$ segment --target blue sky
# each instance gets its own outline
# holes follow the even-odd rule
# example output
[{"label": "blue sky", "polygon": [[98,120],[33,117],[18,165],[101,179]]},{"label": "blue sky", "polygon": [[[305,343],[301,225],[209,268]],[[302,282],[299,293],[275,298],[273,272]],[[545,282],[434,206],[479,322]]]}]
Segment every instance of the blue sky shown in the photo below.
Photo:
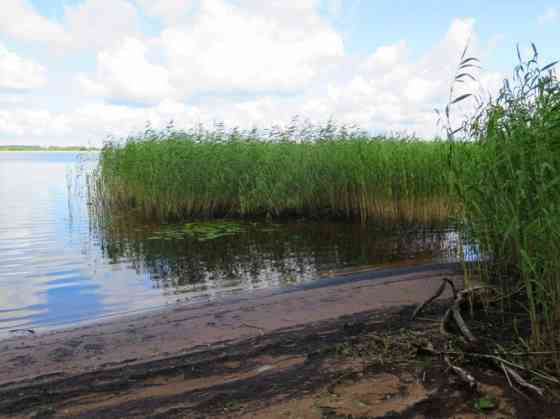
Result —
[{"label": "blue sky", "polygon": [[142,129],[148,121],[155,127],[163,127],[172,119],[179,128],[222,121],[229,126],[249,127],[288,123],[295,114],[319,124],[331,118],[343,123],[353,123],[377,133],[401,131],[432,138],[437,132],[434,108],[446,103],[449,83],[462,48],[470,38],[472,53],[481,59],[483,67],[478,88],[494,92],[516,63],[515,47],[518,42],[526,52],[533,41],[539,48],[542,64],[560,58],[560,2],[503,0],[462,2],[386,0],[78,0],[3,0],[3,12],[0,18],[0,144],[99,144],[109,135],[122,136]]}]

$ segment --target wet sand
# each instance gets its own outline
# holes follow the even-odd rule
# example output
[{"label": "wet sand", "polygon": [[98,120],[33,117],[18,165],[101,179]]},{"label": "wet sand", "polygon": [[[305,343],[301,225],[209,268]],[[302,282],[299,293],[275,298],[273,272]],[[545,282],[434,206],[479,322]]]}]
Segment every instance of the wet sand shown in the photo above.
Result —
[{"label": "wet sand", "polygon": [[60,377],[183,354],[197,349],[269,333],[283,329],[361,312],[415,304],[425,300],[434,293],[444,276],[459,278],[458,267],[451,264],[348,272],[283,290],[262,290],[240,297],[206,304],[178,305],[146,314],[130,316],[70,329],[12,338],[0,341],[1,385],[46,377]]}]

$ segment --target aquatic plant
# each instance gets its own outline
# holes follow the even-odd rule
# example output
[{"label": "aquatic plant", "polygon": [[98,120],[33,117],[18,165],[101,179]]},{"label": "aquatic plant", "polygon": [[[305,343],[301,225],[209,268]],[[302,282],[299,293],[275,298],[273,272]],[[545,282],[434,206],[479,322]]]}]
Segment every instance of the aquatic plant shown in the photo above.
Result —
[{"label": "aquatic plant", "polygon": [[249,132],[217,130],[168,131],[158,132],[149,129],[141,135],[128,138],[123,143],[108,143],[101,152],[99,174],[95,188],[99,202],[106,208],[132,210],[148,219],[162,221],[192,218],[241,217],[274,217],[293,216],[347,218],[370,222],[396,221],[423,222],[446,219],[450,214],[452,202],[449,198],[449,150],[443,142],[436,141],[428,142],[410,138],[373,137],[361,132],[330,124],[326,127],[314,127],[296,132],[292,129],[272,131],[265,135]]},{"label": "aquatic plant", "polygon": [[[456,177],[455,185],[463,206],[465,219],[484,252],[492,256],[492,266],[486,278],[522,300],[525,305],[531,321],[531,339],[525,343],[528,350],[560,351],[560,81],[553,70],[555,62],[542,67],[538,66],[538,53],[533,44],[533,57],[525,62],[518,51],[519,65],[515,68],[512,80],[505,80],[498,97],[489,100],[473,118],[468,121],[468,131],[476,140],[477,152],[460,168],[461,176]],[[556,371],[560,370],[560,356],[556,353],[555,365]]]},{"label": "aquatic plant", "polygon": [[239,234],[245,231],[243,224],[222,220],[215,220],[217,221],[193,222],[178,226],[164,226],[156,234],[152,234],[147,240],[167,240],[182,239],[186,237],[190,237],[200,241],[206,241]]}]

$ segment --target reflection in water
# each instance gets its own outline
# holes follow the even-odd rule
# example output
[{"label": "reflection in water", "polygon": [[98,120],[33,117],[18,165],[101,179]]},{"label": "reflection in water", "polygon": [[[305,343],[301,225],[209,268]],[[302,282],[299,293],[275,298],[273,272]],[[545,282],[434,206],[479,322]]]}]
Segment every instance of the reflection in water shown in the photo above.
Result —
[{"label": "reflection in water", "polygon": [[[135,225],[128,220],[119,222],[114,220],[110,228],[101,229],[100,242],[106,256],[113,261],[128,260],[138,273],[148,273],[155,287],[167,294],[180,294],[188,299],[207,298],[219,293],[260,288],[278,287],[293,283],[315,279],[323,272],[352,266],[377,265],[406,260],[449,260],[455,250],[449,247],[451,230],[442,227],[429,229],[421,226],[393,226],[382,230],[365,227],[357,224],[314,222],[253,223],[241,222],[242,231],[236,235],[201,241],[189,236],[174,236],[161,238],[160,227]],[[181,226],[166,226],[167,230],[180,231]]]},{"label": "reflection in water", "polygon": [[83,174],[96,163],[96,154],[48,153],[0,153],[0,337],[10,335],[9,330],[20,328],[44,329],[157,307],[180,300],[208,299],[225,294],[265,287],[281,287],[296,282],[314,280],[322,272],[355,266],[376,265],[407,260],[448,259],[457,247],[457,235],[444,226],[427,228],[419,226],[388,226],[382,230],[343,223],[306,222],[258,223],[244,222],[234,233],[203,242],[187,235],[161,236],[161,230],[170,230],[173,226],[144,225],[128,216],[120,218],[113,216],[108,224],[105,217],[91,217],[83,187]]}]

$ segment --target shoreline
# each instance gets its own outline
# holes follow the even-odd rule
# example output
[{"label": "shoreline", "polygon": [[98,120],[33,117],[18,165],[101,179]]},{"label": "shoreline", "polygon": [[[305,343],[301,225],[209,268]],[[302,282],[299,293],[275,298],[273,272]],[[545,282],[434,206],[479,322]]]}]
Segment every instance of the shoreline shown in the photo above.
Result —
[{"label": "shoreline", "polygon": [[25,326],[0,330],[0,346],[7,340],[28,336],[29,337],[37,336],[80,329],[101,324],[112,323],[147,316],[156,316],[162,313],[179,308],[195,308],[219,304],[227,304],[238,303],[268,296],[279,295],[354,282],[370,280],[380,284],[392,281],[399,275],[442,269],[455,270],[461,269],[460,262],[440,262],[413,261],[415,260],[377,266],[359,266],[333,271],[326,271],[319,273],[315,279],[280,287],[263,288],[254,290],[241,290],[231,293],[219,294],[211,299],[202,298],[194,301],[181,301],[172,303],[160,304],[145,308],[106,314],[90,319],[75,321],[68,321],[48,326],[29,327]]},{"label": "shoreline", "polygon": [[142,313],[121,316],[84,325],[0,339],[0,364],[4,366],[0,379],[0,386],[25,381],[38,376],[51,375],[55,370],[58,375],[72,375],[114,366],[140,362],[161,357],[168,357],[204,346],[247,338],[283,329],[375,309],[384,309],[420,303],[429,297],[438,287],[442,276],[460,278],[457,264],[439,265],[425,265],[352,272],[290,287],[286,289],[259,290],[246,295],[207,303],[179,304]]},{"label": "shoreline", "polygon": [[42,152],[55,152],[60,153],[64,152],[73,153],[89,153],[94,152],[98,153],[102,150],[60,150],[52,149],[54,150],[44,149],[20,150],[4,150],[0,149],[0,152],[21,153]]},{"label": "shoreline", "polygon": [[[463,275],[459,264],[439,265],[434,264],[347,272],[312,283],[293,286],[289,293],[263,289],[243,298],[196,305],[178,304],[170,308],[93,324],[0,341],[0,362],[3,368],[0,378],[0,418],[30,419],[35,418],[201,418],[271,419],[293,417],[308,419],[346,419],[350,417],[393,418],[448,417],[477,418],[481,412],[474,407],[479,394],[466,387],[440,358],[426,359],[418,356],[418,346],[427,340],[441,346],[446,338],[440,333],[440,320],[451,296],[448,288],[441,297],[443,301],[431,304],[422,316],[411,322],[410,316],[415,306],[434,294],[444,276],[462,286]],[[559,405],[530,403],[508,388],[500,374],[483,368],[475,371],[483,393],[499,404],[484,418],[518,417],[554,418]]]},{"label": "shoreline", "polygon": [[[203,304],[179,305],[157,311],[118,318],[83,326],[0,340],[0,364],[3,368],[0,381],[0,415],[28,412],[31,407],[37,408],[56,400],[54,396],[37,396],[36,392],[43,394],[47,389],[64,387],[64,383],[80,382],[102,374],[106,380],[119,379],[127,371],[145,370],[146,377],[151,376],[154,365],[172,364],[176,360],[202,353],[225,351],[250,340],[283,335],[288,331],[296,336],[305,335],[322,323],[341,323],[342,319],[373,312],[388,313],[425,301],[439,287],[442,277],[450,278],[460,284],[463,277],[456,264],[446,265],[425,265],[354,272],[323,279],[313,283],[293,286],[289,292],[276,290],[260,290],[247,297]],[[73,396],[71,392],[57,397],[66,404]],[[31,399],[36,401],[30,403],[26,394],[35,394]]]}]

